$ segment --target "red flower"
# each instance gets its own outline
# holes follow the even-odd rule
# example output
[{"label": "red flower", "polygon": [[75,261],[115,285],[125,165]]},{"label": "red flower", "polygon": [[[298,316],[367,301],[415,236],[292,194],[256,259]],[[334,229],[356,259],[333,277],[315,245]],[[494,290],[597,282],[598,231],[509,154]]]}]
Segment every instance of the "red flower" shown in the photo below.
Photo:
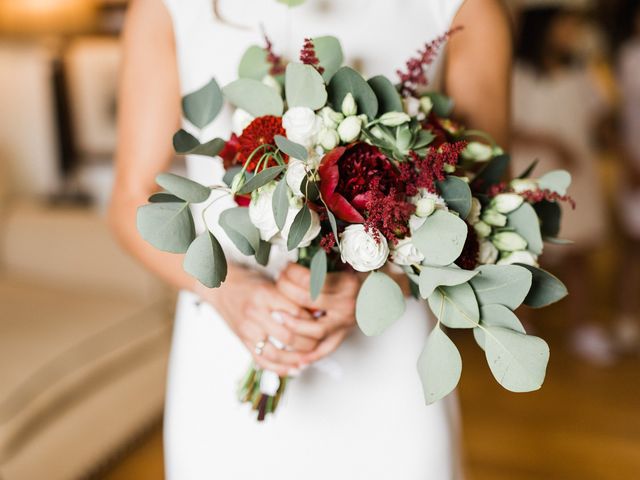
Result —
[{"label": "red flower", "polygon": [[238,136],[234,132],[231,137],[226,143],[224,147],[220,152],[219,155],[223,160],[223,164],[225,169],[227,169],[237,163],[237,156],[240,146],[239,140]]},{"label": "red flower", "polygon": [[[263,153],[269,150],[269,146],[253,154],[257,148],[266,145],[275,145],[274,136],[279,135],[286,136],[286,132],[282,125],[282,121],[281,117],[271,116],[263,116],[255,119],[244,129],[238,140],[239,145],[238,150],[237,161],[243,165],[251,156],[251,160],[247,167],[247,172],[253,172]],[[276,164],[272,158],[267,166],[273,166]]]},{"label": "red flower", "polygon": [[480,247],[478,238],[474,228],[467,223],[467,230],[468,228],[467,237],[463,249],[458,259],[456,259],[454,263],[461,268],[465,270],[474,270],[477,265],[478,261],[479,249]]}]

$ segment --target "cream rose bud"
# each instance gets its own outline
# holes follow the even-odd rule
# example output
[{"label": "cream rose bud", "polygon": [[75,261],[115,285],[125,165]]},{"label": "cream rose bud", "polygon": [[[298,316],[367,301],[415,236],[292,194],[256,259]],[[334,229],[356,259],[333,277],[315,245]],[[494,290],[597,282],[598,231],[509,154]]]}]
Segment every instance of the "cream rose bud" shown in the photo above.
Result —
[{"label": "cream rose bud", "polygon": [[353,96],[349,91],[344,98],[341,107],[342,113],[346,116],[352,116],[357,114],[357,105]]},{"label": "cream rose bud", "polygon": [[422,217],[422,218],[430,216],[434,212],[436,208],[436,204],[434,198],[420,198],[416,203],[416,209],[415,213],[418,217]]},{"label": "cream rose bud", "polygon": [[303,146],[308,149],[314,146],[317,140],[317,137],[322,127],[322,121],[321,117],[317,116],[314,111],[306,107],[293,107],[286,112],[282,118],[282,123],[287,135],[288,139]]},{"label": "cream rose bud", "polygon": [[539,189],[538,185],[536,181],[531,179],[515,179],[510,182],[511,187],[515,193],[522,193],[526,191],[536,191]]},{"label": "cream rose bud", "polygon": [[514,232],[499,232],[492,237],[492,242],[499,250],[511,252],[515,251],[527,249],[527,241],[523,237],[518,234]]},{"label": "cream rose bud", "polygon": [[320,111],[320,115],[323,121],[324,126],[329,129],[336,129],[340,123],[344,118],[344,114],[335,111],[331,108],[327,106]]},{"label": "cream rose bud", "polygon": [[237,107],[233,112],[231,121],[232,123],[232,131],[237,135],[241,135],[243,131],[254,119],[254,117],[246,111]]},{"label": "cream rose bud", "polygon": [[420,98],[420,108],[423,113],[427,115],[430,113],[433,108],[433,103],[432,99],[428,96],[424,96]]},{"label": "cream rose bud", "polygon": [[499,251],[489,240],[484,240],[480,243],[478,259],[479,263],[484,265],[491,264],[495,264],[497,260],[499,255]]},{"label": "cream rose bud", "polygon": [[491,233],[492,231],[492,227],[483,221],[481,220],[476,223],[473,226],[477,234],[480,238],[484,238],[488,237]]},{"label": "cream rose bud", "polygon": [[[320,234],[321,228],[319,215],[314,211],[310,209],[311,217],[311,223],[306,233],[298,246],[301,248],[309,246],[312,241]],[[301,202],[294,201],[289,208],[284,226],[282,230],[282,237],[286,240],[288,239],[291,227],[296,216],[302,208]]]},{"label": "cream rose bud", "polygon": [[290,159],[285,176],[285,180],[290,189],[296,197],[300,197],[304,196],[301,190],[302,182],[307,175],[307,171],[305,163],[296,159]]},{"label": "cream rose bud", "polygon": [[411,117],[415,117],[419,114],[421,105],[420,100],[415,97],[411,96],[403,99],[403,107],[405,112]]},{"label": "cream rose bud", "polygon": [[493,157],[493,148],[490,146],[480,142],[470,142],[467,146],[462,153],[463,158],[476,161],[481,162],[487,161]]},{"label": "cream rose bud", "polygon": [[410,237],[401,240],[392,248],[391,255],[392,260],[395,264],[403,266],[410,266],[416,264],[420,264],[424,259],[424,255],[414,246]]},{"label": "cream rose bud", "polygon": [[486,223],[492,226],[499,227],[504,227],[507,222],[507,217],[493,209],[488,209],[482,214],[481,219]]},{"label": "cream rose bud", "polygon": [[338,133],[335,129],[329,128],[323,128],[320,133],[318,138],[318,142],[327,152],[333,149],[340,143],[340,137]]},{"label": "cream rose bud", "polygon": [[475,197],[472,197],[471,208],[468,215],[466,219],[467,223],[473,226],[480,221],[480,216],[482,208],[481,202]]},{"label": "cream rose bud", "polygon": [[249,216],[252,223],[259,230],[261,239],[267,241],[271,240],[279,231],[273,214],[272,201],[273,196],[276,186],[276,182],[272,182],[262,187],[252,194],[252,198],[249,207]]},{"label": "cream rose bud", "polygon": [[274,77],[270,75],[266,75],[262,80],[262,83],[272,88],[280,95],[282,92],[282,87],[280,83]]},{"label": "cream rose bud", "polygon": [[389,255],[389,250],[387,242],[380,232],[377,232],[378,239],[374,238],[374,232],[366,232],[363,224],[353,224],[346,227],[340,237],[341,241],[340,245],[342,260],[350,265],[356,270],[362,272],[367,272],[381,268],[386,262]]},{"label": "cream rose bud", "polygon": [[346,143],[350,143],[356,140],[359,136],[361,132],[362,124],[361,119],[355,116],[349,116],[342,121],[338,127],[338,133],[340,138],[342,142]]},{"label": "cream rose bud", "polygon": [[497,195],[491,202],[492,207],[500,213],[507,214],[512,212],[521,206],[524,201],[523,197],[517,194],[513,193],[505,193]]},{"label": "cream rose bud", "polygon": [[383,114],[379,119],[379,123],[385,126],[390,127],[396,127],[409,122],[411,118],[407,113],[401,112],[392,112],[394,111]]},{"label": "cream rose bud", "polygon": [[508,265],[512,264],[517,263],[538,267],[537,255],[525,250],[511,252],[503,256],[497,263],[499,265]]}]

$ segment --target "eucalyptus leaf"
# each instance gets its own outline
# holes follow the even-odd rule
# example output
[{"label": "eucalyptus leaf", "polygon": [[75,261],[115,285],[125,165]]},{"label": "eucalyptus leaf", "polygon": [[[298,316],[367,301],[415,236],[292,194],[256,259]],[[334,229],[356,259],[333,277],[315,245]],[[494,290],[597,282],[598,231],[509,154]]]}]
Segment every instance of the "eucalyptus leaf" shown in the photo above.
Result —
[{"label": "eucalyptus leaf", "polygon": [[528,306],[534,308],[543,308],[559,301],[568,295],[568,291],[563,282],[550,273],[539,268],[528,265],[519,264],[517,265],[528,270],[532,275],[532,286],[524,302]]},{"label": "eucalyptus leaf", "polygon": [[[487,305],[482,307],[481,308],[481,324],[484,326],[500,327],[509,329],[519,333],[526,334],[526,332],[522,324],[516,315],[509,309],[502,305]],[[483,329],[481,328],[474,329],[474,334],[476,341],[480,347],[484,350],[485,346],[485,341]]]},{"label": "eucalyptus leaf", "polygon": [[419,278],[419,285],[421,297],[426,299],[430,297],[438,286],[453,286],[468,282],[472,278],[479,272],[464,270],[457,267],[442,267],[422,266]]},{"label": "eucalyptus leaf", "polygon": [[265,116],[266,115],[281,116],[283,112],[284,106],[281,96],[272,88],[255,79],[242,78],[232,82],[223,88],[223,92],[228,101],[237,107],[246,111],[255,117]]},{"label": "eucalyptus leaf", "polygon": [[405,301],[402,291],[396,282],[389,276],[381,272],[371,272],[363,284],[358,295],[356,305],[356,318],[361,331],[368,336],[379,335],[403,315],[405,310]]},{"label": "eucalyptus leaf", "polygon": [[299,144],[293,142],[285,137],[277,134],[274,138],[277,147],[283,152],[293,158],[304,161],[308,159],[308,154],[307,149],[303,146]]},{"label": "eucalyptus leaf", "polygon": [[242,57],[239,65],[238,72],[239,78],[247,78],[260,81],[271,71],[271,65],[267,59],[267,52],[265,48],[255,45],[251,45],[246,51]]},{"label": "eucalyptus leaf", "polygon": [[257,263],[262,266],[267,266],[269,261],[272,244],[269,242],[262,240],[260,240],[257,252],[255,254],[255,258]]},{"label": "eucalyptus leaf", "polygon": [[201,203],[207,201],[211,193],[211,189],[187,178],[170,173],[161,173],[156,178],[156,183],[170,193],[182,199],[187,202],[194,203]]},{"label": "eucalyptus leaf", "polygon": [[349,92],[353,95],[358,107],[358,113],[365,113],[370,121],[375,118],[378,111],[378,100],[373,90],[360,74],[349,67],[346,66],[339,69],[332,78],[328,86],[328,91],[329,99],[335,110],[340,110],[344,98]]},{"label": "eucalyptus leaf", "polygon": [[160,250],[172,253],[185,253],[195,238],[195,225],[187,202],[177,203],[153,203],[139,207],[137,211],[137,228],[142,238]]},{"label": "eucalyptus leaf", "polygon": [[[237,174],[241,173],[244,167],[237,165],[227,169],[224,174],[223,181],[228,187],[232,187],[233,181]],[[245,179],[251,174],[245,172]]]},{"label": "eucalyptus leaf", "polygon": [[473,290],[468,283],[458,285],[449,287],[445,286],[438,287],[428,299],[429,306],[436,317],[447,327],[465,329],[477,327],[480,319],[479,306]]},{"label": "eucalyptus leaf", "polygon": [[506,389],[513,392],[528,392],[538,390],[543,384],[549,357],[549,348],[545,341],[537,337],[525,335],[503,327],[485,327],[485,353],[488,364],[495,379]]},{"label": "eucalyptus leaf", "polygon": [[459,352],[455,345],[439,326],[436,326],[429,335],[426,344],[418,360],[418,370],[422,384],[426,404],[430,405],[445,397],[455,389],[459,381],[462,370],[462,360]]},{"label": "eucalyptus leaf", "polygon": [[527,269],[517,265],[484,265],[477,268],[481,272],[470,281],[479,303],[483,306],[487,305],[498,304],[503,305],[513,310],[520,306],[528,294],[532,285],[532,274]]},{"label": "eucalyptus leaf", "polygon": [[167,192],[158,192],[151,195],[147,200],[151,203],[184,203],[184,200],[179,198],[176,196]]},{"label": "eucalyptus leaf", "polygon": [[568,189],[571,183],[571,175],[566,170],[555,170],[545,174],[538,179],[538,184],[541,189],[547,189],[557,193],[560,195],[566,195]]},{"label": "eucalyptus leaf", "polygon": [[466,219],[471,210],[472,202],[472,196],[470,188],[467,182],[458,177],[450,175],[445,178],[445,180],[437,182],[438,189],[440,190],[442,196],[449,208],[459,213],[461,218]]},{"label": "eucalyptus leaf", "polygon": [[344,57],[341,45],[338,39],[332,36],[321,36],[312,39],[314,46],[316,57],[318,58],[320,66],[324,68],[322,75],[326,83],[328,83],[341,66],[344,60]]},{"label": "eucalyptus leaf", "polygon": [[327,274],[328,267],[327,264],[327,255],[323,248],[319,248],[312,258],[310,265],[310,289],[311,299],[315,301],[319,296],[324,285]]},{"label": "eucalyptus leaf", "polygon": [[259,231],[252,223],[249,216],[248,208],[244,207],[236,207],[225,210],[220,214],[219,223],[229,238],[234,244],[244,255],[251,256],[256,254],[259,250],[261,241]]},{"label": "eucalyptus leaf", "polygon": [[296,248],[302,241],[309,230],[311,223],[311,213],[307,205],[305,204],[296,215],[291,226],[287,240],[287,247],[290,251]]},{"label": "eucalyptus leaf", "polygon": [[183,265],[184,270],[195,278],[206,287],[213,288],[219,287],[226,278],[227,272],[227,263],[225,255],[221,246],[215,237],[208,230],[195,239],[189,247],[184,258]]},{"label": "eucalyptus leaf", "polygon": [[486,193],[490,187],[501,182],[507,172],[510,162],[510,157],[507,155],[499,155],[490,160],[480,171],[471,183],[471,188],[473,192]]},{"label": "eucalyptus leaf", "polygon": [[242,195],[250,193],[276,179],[286,168],[286,166],[279,166],[269,167],[257,173],[239,189],[238,193]]},{"label": "eucalyptus leaf", "polygon": [[177,154],[182,155],[200,155],[212,157],[216,157],[224,149],[226,142],[222,139],[216,138],[205,143],[201,144],[194,136],[182,129],[173,136],[173,145]]},{"label": "eucalyptus leaf", "polygon": [[561,225],[562,211],[561,206],[556,202],[550,202],[546,200],[537,203],[533,206],[541,223],[540,230],[541,228],[541,234],[545,237],[557,237],[559,234]]},{"label": "eucalyptus leaf", "polygon": [[326,212],[335,239],[338,246],[340,245],[340,240],[338,232],[337,223],[336,219],[333,213],[327,208]]},{"label": "eucalyptus leaf", "polygon": [[512,228],[527,241],[527,249],[537,255],[542,254],[543,248],[543,243],[540,228],[540,223],[535,210],[529,203],[525,202],[517,209],[507,215],[508,219],[507,227]]},{"label": "eucalyptus leaf", "polygon": [[300,107],[306,107],[312,110],[317,110],[325,106],[327,99],[327,93],[324,81],[321,75],[313,66],[299,63],[291,63],[286,67],[285,82],[285,87],[286,97],[289,108]]},{"label": "eucalyptus leaf", "polygon": [[275,221],[277,226],[280,231],[284,228],[286,221],[289,208],[289,190],[285,180],[283,178],[277,185],[272,198],[272,207]]},{"label": "eucalyptus leaf", "polygon": [[377,98],[379,107],[378,112],[379,116],[388,112],[403,112],[404,110],[401,98],[396,88],[387,77],[380,75],[369,79],[368,83],[374,92]]},{"label": "eucalyptus leaf", "polygon": [[462,251],[467,237],[468,229],[466,223],[456,215],[442,210],[436,210],[431,216],[427,217],[423,225],[416,231],[412,234],[412,241],[414,245],[425,257],[424,261],[426,265],[445,266],[452,264],[460,255]]},{"label": "eucalyptus leaf", "polygon": [[187,95],[182,100],[182,107],[185,117],[195,126],[201,129],[213,121],[221,110],[223,103],[223,95],[215,79],[212,79],[209,83],[197,91]]}]

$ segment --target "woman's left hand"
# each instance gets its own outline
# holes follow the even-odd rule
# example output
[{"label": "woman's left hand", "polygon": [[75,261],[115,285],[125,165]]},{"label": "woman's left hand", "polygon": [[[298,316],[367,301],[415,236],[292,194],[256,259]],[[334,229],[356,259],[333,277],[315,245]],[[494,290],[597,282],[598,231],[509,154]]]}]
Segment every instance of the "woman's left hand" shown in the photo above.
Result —
[{"label": "woman's left hand", "polygon": [[295,333],[315,338],[320,341],[316,348],[303,356],[303,361],[309,364],[317,361],[335,351],[347,336],[356,323],[355,313],[356,299],[364,277],[360,274],[352,272],[334,273],[329,273],[326,278],[325,284],[318,298],[314,302],[310,295],[310,270],[304,267],[296,264],[290,264],[281,274],[276,283],[276,287],[286,296],[297,304],[319,314],[316,321],[288,319],[285,324]]}]

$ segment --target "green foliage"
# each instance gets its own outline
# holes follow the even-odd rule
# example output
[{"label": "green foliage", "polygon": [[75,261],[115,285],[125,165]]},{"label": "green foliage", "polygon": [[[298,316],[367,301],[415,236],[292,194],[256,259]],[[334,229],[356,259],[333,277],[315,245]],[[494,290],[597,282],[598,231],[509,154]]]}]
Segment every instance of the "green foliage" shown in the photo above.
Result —
[{"label": "green foliage", "polygon": [[[481,307],[481,325],[495,327],[500,327],[512,330],[519,333],[526,334],[526,332],[522,324],[515,314],[509,309],[502,305],[489,305]],[[474,336],[479,346],[484,350],[485,346],[485,341],[483,329],[479,327],[474,330]]]},{"label": "green foliage", "polygon": [[322,108],[327,103],[327,93],[323,78],[313,66],[297,63],[291,63],[286,67],[285,84],[286,97],[289,108],[298,107],[306,107],[315,110]]},{"label": "green foliage", "polygon": [[528,168],[523,171],[518,177],[515,178],[519,179],[522,179],[529,178],[532,174],[539,163],[539,159],[536,159],[530,164]]},{"label": "green foliage", "polygon": [[321,36],[312,39],[314,45],[316,56],[319,60],[319,64],[325,69],[322,75],[326,83],[328,83],[341,66],[344,60],[344,57],[341,45],[338,39],[332,36]]},{"label": "green foliage", "polygon": [[184,270],[195,278],[206,287],[213,288],[219,287],[225,279],[227,274],[227,264],[224,252],[221,246],[215,237],[208,230],[194,240],[189,247],[184,258],[183,265]]},{"label": "green foliage", "polygon": [[257,263],[262,266],[266,266],[269,261],[272,244],[269,242],[260,239],[257,252],[255,254],[255,258]]},{"label": "green foliage", "polygon": [[223,103],[223,99],[222,92],[214,78],[209,83],[197,91],[187,95],[182,100],[182,107],[184,115],[193,125],[201,129],[213,121],[221,110]]},{"label": "green foliage", "polygon": [[534,308],[542,308],[548,306],[561,300],[568,295],[568,291],[563,282],[550,273],[539,268],[528,265],[520,264],[517,265],[528,270],[532,275],[532,286],[524,301],[527,306]]},{"label": "green foliage", "polygon": [[238,192],[240,195],[248,194],[276,179],[287,167],[283,165],[269,167],[257,173],[240,188]]},{"label": "green foliage", "polygon": [[147,200],[151,203],[182,203],[185,201],[170,193],[162,191],[164,192],[158,192],[151,195]]},{"label": "green foliage", "polygon": [[283,229],[286,222],[289,206],[289,190],[285,180],[283,178],[277,185],[272,198],[272,207],[275,221],[279,230]]},{"label": "green foliage", "polygon": [[477,326],[480,319],[479,306],[473,290],[467,282],[456,286],[439,286],[428,299],[429,306],[436,317],[445,325],[450,328],[469,329]]},{"label": "green foliage", "polygon": [[465,283],[478,274],[478,271],[463,270],[454,265],[447,267],[422,266],[419,278],[419,282],[420,296],[426,299],[430,297],[438,286],[453,286]]},{"label": "green foliage", "polygon": [[418,360],[418,370],[421,380],[426,404],[430,405],[443,398],[454,390],[460,379],[462,368],[462,360],[459,352],[455,345],[438,325],[432,331]]},{"label": "green foliage", "polygon": [[479,272],[470,282],[481,306],[497,304],[503,305],[513,310],[520,306],[531,289],[532,281],[532,275],[527,269],[517,265],[483,265],[478,268]]},{"label": "green foliage", "polygon": [[378,114],[381,115],[388,112],[403,112],[404,110],[401,98],[396,88],[387,77],[380,75],[368,79],[368,83],[374,92],[377,98],[379,107],[378,110]]},{"label": "green foliage", "polygon": [[295,159],[302,160],[302,161],[307,160],[308,156],[307,149],[303,146],[292,141],[281,135],[276,135],[274,138],[277,147],[284,153]]},{"label": "green foliage", "polygon": [[491,186],[501,182],[506,173],[510,163],[510,157],[507,155],[499,155],[490,160],[481,170],[471,183],[471,189],[475,192],[486,193]]},{"label": "green foliage", "polygon": [[268,115],[281,116],[283,112],[284,106],[281,96],[272,88],[255,79],[242,78],[232,82],[223,88],[223,92],[228,101],[237,107],[246,111],[256,117]]},{"label": "green foliage", "polygon": [[309,230],[311,223],[311,213],[307,205],[305,204],[296,215],[291,226],[287,240],[287,246],[288,250],[293,250],[300,244]]},{"label": "green foliage", "polygon": [[202,144],[194,136],[182,129],[173,136],[173,145],[177,154],[182,155],[200,155],[212,157],[216,157],[224,147],[226,143],[223,139],[217,138],[214,139]]},{"label": "green foliage", "polygon": [[427,217],[424,223],[417,231],[413,233],[412,241],[416,248],[423,254],[425,258],[424,262],[429,265],[442,266],[446,266],[451,264],[460,256],[466,240],[468,230],[466,223],[457,216],[451,213],[441,210],[436,210],[431,216]]},{"label": "green foliage", "polygon": [[516,210],[508,214],[508,220],[507,227],[512,228],[527,241],[527,249],[537,255],[542,254],[543,248],[543,244],[538,217],[534,209],[530,204],[525,202]]},{"label": "green foliage", "polygon": [[156,178],[156,183],[170,193],[178,197],[187,202],[194,203],[201,203],[207,201],[211,193],[211,189],[200,184],[194,181],[184,177],[169,173],[161,173]]},{"label": "green foliage", "polygon": [[540,226],[541,232],[544,237],[549,237],[553,238],[558,236],[560,231],[562,214],[562,210],[560,206],[557,202],[550,202],[546,200],[537,203],[533,206],[539,219],[541,224]]},{"label": "green foliage", "polygon": [[336,110],[340,110],[344,98],[349,92],[353,95],[358,107],[358,113],[365,113],[370,121],[375,118],[378,111],[378,101],[376,95],[372,89],[359,73],[347,66],[341,68],[335,73],[328,86],[328,93],[330,102]]},{"label": "green foliage", "polygon": [[139,207],[137,211],[137,228],[142,238],[160,250],[172,253],[185,253],[195,238],[195,227],[188,203],[184,202],[180,203],[173,202],[169,203],[153,203]]},{"label": "green foliage", "polygon": [[435,92],[430,92],[425,94],[425,96],[428,96],[431,100],[433,104],[433,111],[437,116],[446,118],[450,117],[454,107],[453,99],[442,94]]},{"label": "green foliage", "polygon": [[324,285],[328,269],[326,252],[321,248],[319,248],[312,258],[310,265],[310,274],[311,278],[310,283],[310,292],[312,300],[316,300],[319,296]]},{"label": "green foliage", "polygon": [[459,213],[461,218],[466,219],[471,210],[472,202],[472,194],[468,183],[458,177],[450,175],[446,177],[444,181],[437,182],[438,189],[440,190],[442,196],[449,208]]},{"label": "green foliage", "polygon": [[270,73],[271,65],[267,60],[267,51],[262,47],[255,45],[251,45],[246,51],[242,57],[239,65],[238,72],[239,78],[246,78],[260,81]]},{"label": "green foliage", "polygon": [[371,272],[363,284],[358,295],[356,305],[356,318],[361,331],[368,336],[375,336],[380,334],[402,316],[405,310],[404,296],[401,289],[395,281],[387,275],[381,272]]},{"label": "green foliage", "polygon": [[249,215],[248,208],[242,207],[236,207],[225,210],[221,213],[219,219],[219,224],[233,243],[244,255],[251,256],[256,254],[260,248],[260,235],[258,230],[251,222]]}]

